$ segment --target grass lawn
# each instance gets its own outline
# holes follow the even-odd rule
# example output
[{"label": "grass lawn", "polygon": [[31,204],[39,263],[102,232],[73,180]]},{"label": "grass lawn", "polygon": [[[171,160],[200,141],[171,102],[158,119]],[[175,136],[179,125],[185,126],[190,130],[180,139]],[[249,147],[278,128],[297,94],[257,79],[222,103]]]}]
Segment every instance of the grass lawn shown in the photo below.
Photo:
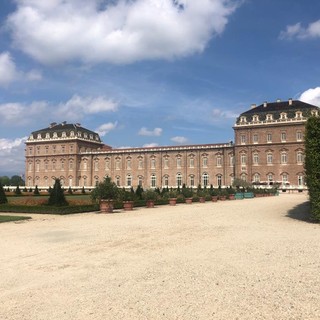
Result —
[{"label": "grass lawn", "polygon": [[0,215],[0,223],[7,222],[17,221],[22,220],[26,220],[31,219],[31,217],[19,216],[14,216]]}]

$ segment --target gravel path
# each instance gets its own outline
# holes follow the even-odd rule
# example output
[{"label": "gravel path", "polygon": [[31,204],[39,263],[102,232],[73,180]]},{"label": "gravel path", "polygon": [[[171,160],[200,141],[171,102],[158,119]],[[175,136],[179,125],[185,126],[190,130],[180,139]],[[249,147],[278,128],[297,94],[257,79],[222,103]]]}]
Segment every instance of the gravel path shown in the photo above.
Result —
[{"label": "gravel path", "polygon": [[306,195],[300,194],[283,194],[278,197],[272,197],[190,205],[164,206],[152,209],[141,208],[132,212],[121,212],[110,215],[92,213],[66,216],[33,215],[33,220],[16,223],[5,223],[0,225],[0,298],[0,319],[21,320],[40,320],[143,319],[153,320],[162,319],[304,319],[320,319],[320,225],[303,222],[304,213],[308,210]]}]

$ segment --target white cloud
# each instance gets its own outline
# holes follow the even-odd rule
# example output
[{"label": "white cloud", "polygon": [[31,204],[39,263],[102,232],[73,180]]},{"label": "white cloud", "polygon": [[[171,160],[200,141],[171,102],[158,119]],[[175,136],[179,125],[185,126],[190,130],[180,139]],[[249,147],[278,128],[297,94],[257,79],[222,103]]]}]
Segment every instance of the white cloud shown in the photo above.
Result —
[{"label": "white cloud", "polygon": [[24,150],[25,146],[24,142],[26,141],[27,137],[17,138],[13,140],[9,139],[0,139],[0,172],[3,172],[15,174],[23,174],[24,170]]},{"label": "white cloud", "polygon": [[148,130],[147,128],[143,127],[139,130],[138,135],[145,136],[161,136],[163,130],[160,128],[155,128],[152,130]]},{"label": "white cloud", "polygon": [[0,54],[0,86],[5,86],[16,80],[18,77],[18,73],[16,69],[16,66],[9,52],[4,52]]},{"label": "white cloud", "polygon": [[42,73],[38,70],[32,70],[26,73],[26,79],[30,81],[38,81],[42,80]]},{"label": "white cloud", "polygon": [[156,147],[160,145],[157,143],[147,143],[149,144],[145,144],[142,146],[147,148],[148,147]]},{"label": "white cloud", "polygon": [[110,122],[99,126],[95,131],[96,132],[101,136],[105,136],[108,133],[113,130],[117,127],[117,122],[114,123]]},{"label": "white cloud", "polygon": [[304,102],[312,104],[320,107],[320,87],[315,87],[317,88],[313,88],[309,89],[302,93],[299,99],[300,100]]},{"label": "white cloud", "polygon": [[184,144],[188,142],[188,139],[182,136],[174,136],[176,137],[172,137],[171,140],[172,141],[179,144]]},{"label": "white cloud", "polygon": [[97,98],[89,97],[82,97],[78,95],[74,95],[70,100],[65,103],[60,104],[57,109],[57,115],[61,117],[62,116],[69,120],[77,120],[81,119],[84,115],[89,114],[96,114],[106,112],[115,112],[118,108],[118,104],[110,99],[106,99],[105,97],[95,97]]},{"label": "white cloud", "polygon": [[212,110],[212,115],[214,120],[218,120],[222,118],[226,119],[230,119],[235,118],[238,116],[237,114],[231,111],[226,110],[222,110],[218,108],[216,108]]},{"label": "white cloud", "polygon": [[196,53],[203,51],[212,37],[221,34],[224,30],[230,16],[236,9],[235,2],[239,4],[243,1],[234,0],[232,5],[230,0],[174,0],[138,0],[132,1],[118,0],[112,1],[90,0],[49,0],[44,1],[32,0],[16,0],[17,8],[15,12],[8,17],[7,25],[13,37],[16,46],[37,60],[45,64],[59,63],[71,60],[78,60],[91,63],[107,62],[119,64],[148,59],[171,59]]},{"label": "white cloud", "polygon": [[0,123],[4,126],[19,126],[32,123],[37,123],[45,118],[48,119],[48,122],[53,121],[59,122],[60,121],[66,121],[70,122],[75,121],[80,121],[85,116],[89,114],[98,114],[108,112],[113,112],[117,110],[118,104],[109,99],[102,97],[82,97],[75,94],[71,99],[66,102],[55,105],[45,101],[35,101],[29,104],[17,103],[10,103],[0,104]]},{"label": "white cloud", "polygon": [[320,20],[311,23],[305,28],[299,23],[292,25],[287,26],[285,31],[280,32],[280,39],[291,39],[296,38],[300,39],[315,38],[320,37]]}]

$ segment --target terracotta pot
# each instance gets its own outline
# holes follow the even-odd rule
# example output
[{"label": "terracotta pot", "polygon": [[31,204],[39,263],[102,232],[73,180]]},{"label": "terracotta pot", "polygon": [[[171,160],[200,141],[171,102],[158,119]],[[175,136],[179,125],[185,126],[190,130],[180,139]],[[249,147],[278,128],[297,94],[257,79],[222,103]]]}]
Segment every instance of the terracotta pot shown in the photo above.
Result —
[{"label": "terracotta pot", "polygon": [[185,198],[185,203],[188,204],[192,204],[192,200],[194,199],[191,198]]},{"label": "terracotta pot", "polygon": [[211,200],[213,201],[211,202],[217,202],[218,200],[218,196],[212,196]]},{"label": "terracotta pot", "polygon": [[101,199],[99,203],[100,205],[100,211],[103,213],[113,213],[114,205],[114,201],[112,200]]},{"label": "terracotta pot", "polygon": [[147,208],[154,208],[155,202],[154,200],[147,200],[146,203]]},{"label": "terracotta pot", "polygon": [[199,197],[199,202],[201,203],[205,203],[205,197]]},{"label": "terracotta pot", "polygon": [[133,210],[133,206],[134,202],[132,201],[124,201],[123,204],[123,209],[126,211],[131,211]]},{"label": "terracotta pot", "polygon": [[169,198],[169,205],[171,206],[175,206],[177,202],[177,198]]},{"label": "terracotta pot", "polygon": [[229,200],[235,200],[235,194],[229,194]]},{"label": "terracotta pot", "polygon": [[219,200],[221,201],[225,201],[226,200],[226,196],[219,196]]}]

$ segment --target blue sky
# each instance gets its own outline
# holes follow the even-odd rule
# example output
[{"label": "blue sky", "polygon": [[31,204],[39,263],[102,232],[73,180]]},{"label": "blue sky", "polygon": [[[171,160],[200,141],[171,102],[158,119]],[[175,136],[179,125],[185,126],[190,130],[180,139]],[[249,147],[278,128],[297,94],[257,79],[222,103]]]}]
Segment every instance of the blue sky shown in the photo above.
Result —
[{"label": "blue sky", "polygon": [[316,0],[236,0],[232,1],[216,0],[36,0],[0,1],[0,175],[24,173],[24,141],[31,132],[46,127],[52,122],[81,123],[84,127],[99,132],[104,143],[116,147],[133,147],[226,142],[233,139],[232,127],[238,114],[249,109],[252,103],[260,104],[267,101],[298,99],[320,106],[320,2]]}]

